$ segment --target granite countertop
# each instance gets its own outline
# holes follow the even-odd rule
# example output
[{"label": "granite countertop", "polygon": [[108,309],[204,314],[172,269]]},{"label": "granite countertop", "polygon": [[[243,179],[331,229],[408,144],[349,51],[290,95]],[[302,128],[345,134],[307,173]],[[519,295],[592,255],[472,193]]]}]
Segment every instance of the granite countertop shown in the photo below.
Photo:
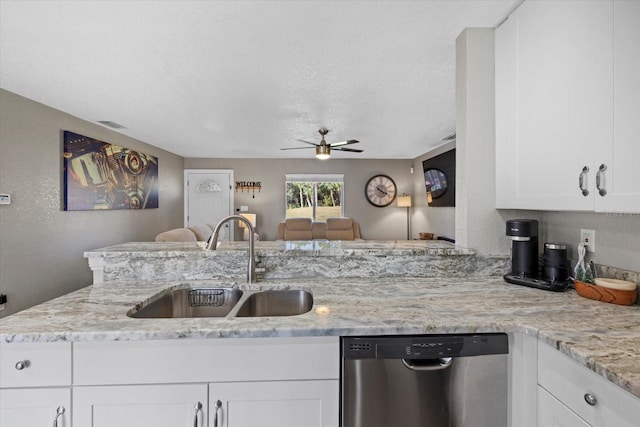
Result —
[{"label": "granite countertop", "polygon": [[[91,286],[4,318],[0,322],[0,342],[41,342],[107,340],[192,339],[243,337],[449,333],[520,332],[535,336],[640,398],[640,306],[620,306],[598,302],[580,297],[572,290],[562,293],[549,292],[507,284],[499,278],[402,278],[289,280],[267,281],[251,285],[227,280],[156,282],[110,282]],[[283,317],[249,318],[135,319],[126,316],[127,311],[155,294],[172,286],[233,286],[248,290],[283,288],[307,289],[314,294],[314,309],[303,315]]]},{"label": "granite countertop", "polygon": [[[460,247],[448,242],[436,240],[394,241],[359,240],[355,241],[335,241],[321,240],[299,241],[257,241],[254,245],[255,254],[259,256],[281,255],[286,254],[312,256],[384,255],[420,254],[431,255],[474,255],[474,250]],[[126,255],[133,255],[151,258],[155,258],[185,254],[208,256],[222,256],[239,252],[246,253],[248,246],[248,241],[224,241],[219,244],[217,251],[205,250],[195,242],[130,242],[92,250],[84,253],[84,258],[97,257],[114,257]]]}]

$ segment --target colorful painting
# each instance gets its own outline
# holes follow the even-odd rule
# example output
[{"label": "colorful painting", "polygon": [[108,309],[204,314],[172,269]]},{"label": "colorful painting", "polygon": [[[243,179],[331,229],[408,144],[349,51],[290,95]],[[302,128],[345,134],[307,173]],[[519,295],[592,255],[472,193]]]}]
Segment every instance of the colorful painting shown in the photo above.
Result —
[{"label": "colorful painting", "polygon": [[158,158],[144,153],[104,142],[68,131],[64,131],[64,211],[87,210],[145,209],[158,207]]}]

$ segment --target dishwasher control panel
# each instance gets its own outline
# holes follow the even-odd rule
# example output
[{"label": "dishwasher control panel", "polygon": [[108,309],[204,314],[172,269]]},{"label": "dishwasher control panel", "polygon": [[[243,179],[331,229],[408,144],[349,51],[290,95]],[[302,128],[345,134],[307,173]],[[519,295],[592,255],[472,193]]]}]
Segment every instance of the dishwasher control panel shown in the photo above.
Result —
[{"label": "dishwasher control panel", "polygon": [[490,333],[486,334],[431,335],[397,336],[344,337],[342,337],[342,353],[343,359],[432,359],[446,357],[461,357],[494,354],[508,354],[508,342],[507,335],[503,333]]}]

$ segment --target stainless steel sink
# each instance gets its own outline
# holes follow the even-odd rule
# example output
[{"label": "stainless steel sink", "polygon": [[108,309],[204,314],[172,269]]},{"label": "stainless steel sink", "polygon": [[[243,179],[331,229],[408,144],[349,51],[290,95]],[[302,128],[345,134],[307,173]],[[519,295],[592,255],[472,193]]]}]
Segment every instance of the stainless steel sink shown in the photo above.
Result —
[{"label": "stainless steel sink", "polygon": [[311,310],[313,303],[313,298],[311,293],[303,290],[268,290],[250,294],[244,301],[237,312],[235,317],[253,317],[276,316],[289,316],[303,314]]},{"label": "stainless steel sink", "polygon": [[302,290],[287,290],[243,291],[231,288],[174,288],[162,292],[151,298],[149,302],[137,305],[126,314],[130,317],[137,318],[159,318],[244,317],[289,316],[303,314],[311,310],[313,303],[312,293]]},{"label": "stainless steel sink", "polygon": [[133,309],[127,314],[131,317],[136,318],[186,318],[209,317],[225,317],[231,311],[241,298],[243,294],[242,290],[227,288],[180,288],[178,289],[173,289],[138,309]]}]

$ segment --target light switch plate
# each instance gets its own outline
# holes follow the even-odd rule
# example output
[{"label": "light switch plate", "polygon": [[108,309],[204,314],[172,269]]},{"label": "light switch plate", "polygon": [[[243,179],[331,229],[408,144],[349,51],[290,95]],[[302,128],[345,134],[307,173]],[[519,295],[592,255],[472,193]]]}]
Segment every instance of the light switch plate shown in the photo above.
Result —
[{"label": "light switch plate", "polygon": [[9,205],[11,202],[11,195],[9,194],[0,194],[0,204],[5,205]]}]

